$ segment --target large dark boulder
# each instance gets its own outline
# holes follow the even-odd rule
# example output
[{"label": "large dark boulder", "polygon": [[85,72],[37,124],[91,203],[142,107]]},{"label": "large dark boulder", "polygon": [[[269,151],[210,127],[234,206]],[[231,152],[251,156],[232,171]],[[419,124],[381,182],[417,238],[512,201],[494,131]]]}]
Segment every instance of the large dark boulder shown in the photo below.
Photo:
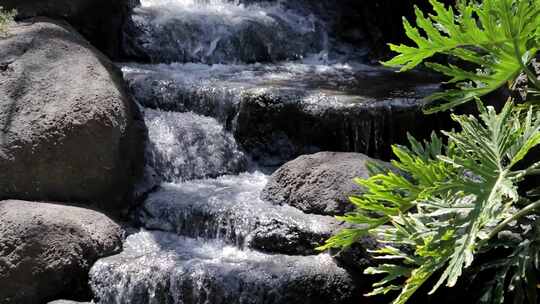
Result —
[{"label": "large dark boulder", "polygon": [[0,202],[0,303],[35,304],[61,297],[77,297],[88,295],[88,271],[97,259],[116,253],[120,250],[123,233],[122,229],[110,219],[104,215],[94,211],[82,208],[45,203],[9,200]]},{"label": "large dark boulder", "polygon": [[11,27],[9,37],[0,41],[0,199],[14,198],[27,200],[76,201],[116,211],[122,210],[130,196],[132,187],[142,168],[144,128],[137,107],[124,93],[122,80],[113,64],[91,46],[68,25],[45,20]]},{"label": "large dark boulder", "polygon": [[352,181],[355,177],[366,178],[370,176],[366,164],[370,161],[375,162],[377,161],[359,153],[320,152],[312,155],[304,155],[285,164],[272,175],[267,185],[261,194],[261,198],[276,204],[287,204],[298,208],[307,213],[330,215],[337,215],[352,210],[353,206],[348,200],[348,196],[362,192],[362,188]]},{"label": "large dark boulder", "polygon": [[20,0],[1,0],[0,5],[6,8],[12,9],[17,9],[18,13],[17,19],[21,19],[42,16],[58,19],[66,20],[91,42],[96,47],[111,57],[116,58],[120,55],[121,37],[121,29],[130,9],[130,3],[136,2],[132,0]]}]

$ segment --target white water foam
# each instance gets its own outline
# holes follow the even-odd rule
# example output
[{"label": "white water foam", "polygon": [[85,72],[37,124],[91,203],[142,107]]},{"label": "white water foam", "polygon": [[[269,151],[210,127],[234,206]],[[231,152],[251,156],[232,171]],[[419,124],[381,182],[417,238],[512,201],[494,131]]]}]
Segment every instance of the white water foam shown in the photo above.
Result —
[{"label": "white water foam", "polygon": [[148,129],[148,140],[146,152],[147,175],[154,175],[159,181],[172,182],[179,182],[190,179],[219,176],[225,174],[237,173],[245,170],[247,166],[247,159],[236,143],[232,135],[223,128],[215,119],[190,113],[179,113],[148,109],[144,109],[145,122]]},{"label": "white water foam", "polygon": [[141,50],[154,61],[172,61],[218,63],[223,62],[249,62],[299,58],[308,53],[317,53],[327,49],[327,35],[322,22],[309,12],[299,12],[288,9],[279,2],[250,4],[246,5],[236,2],[213,0],[142,0],[141,5],[135,9],[131,21],[137,30],[128,32],[134,35],[131,40],[136,42]]},{"label": "white water foam", "polygon": [[271,251],[302,254],[315,252],[314,248],[319,245],[339,227],[339,222],[332,217],[313,215],[307,215],[295,208],[288,206],[275,206],[260,199],[260,193],[268,181],[268,175],[257,171],[252,173],[242,173],[238,175],[221,176],[215,179],[206,179],[190,181],[178,184],[162,184],[160,190],[149,195],[140,214],[140,219],[146,228],[175,232],[181,235],[211,239],[216,239],[234,244],[240,247],[249,246]]},{"label": "white water foam", "polygon": [[[337,265],[328,254],[304,257],[264,254],[249,250],[243,250],[215,241],[203,241],[177,236],[169,233],[142,231],[128,237],[124,245],[124,250],[121,254],[100,260],[92,267],[90,274],[90,285],[100,303],[161,304],[195,304],[210,303],[214,304],[251,303],[285,304],[292,303],[327,303],[330,299],[335,303],[349,303],[354,296],[354,284],[349,274]],[[302,291],[306,293],[304,297],[298,297]]]}]

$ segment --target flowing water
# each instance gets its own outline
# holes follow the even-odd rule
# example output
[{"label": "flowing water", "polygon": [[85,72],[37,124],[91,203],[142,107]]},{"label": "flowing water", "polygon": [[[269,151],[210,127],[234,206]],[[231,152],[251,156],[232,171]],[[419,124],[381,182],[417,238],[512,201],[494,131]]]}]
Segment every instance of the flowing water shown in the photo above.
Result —
[{"label": "flowing water", "polygon": [[367,65],[361,61],[365,53],[362,49],[352,49],[334,37],[332,19],[340,13],[336,1],[280,0],[267,1],[185,0],[141,0],[135,8],[125,26],[124,50],[136,62],[119,64],[131,94],[141,106],[148,131],[144,180],[139,191],[144,193],[144,202],[133,208],[132,217],[139,230],[125,240],[123,253],[97,261],[91,270],[90,283],[97,303],[266,304],[323,304],[359,303],[362,291],[361,277],[352,270],[346,269],[328,253],[318,253],[313,249],[344,225],[332,217],[306,214],[290,206],[275,206],[259,198],[274,167],[301,154],[325,149],[363,152],[375,155],[409,131],[414,131],[412,122],[418,115],[421,97],[437,89],[430,77],[417,73],[402,77],[387,69]]},{"label": "flowing water", "polygon": [[194,180],[182,183],[172,183],[162,184],[160,190],[150,194],[137,215],[143,226],[149,229],[175,232],[180,235],[208,239],[215,239],[235,245],[240,248],[249,247],[269,252],[292,254],[314,254],[314,248],[341,226],[331,217],[304,214],[298,209],[287,206],[273,206],[261,200],[259,196],[268,179],[265,173],[257,172],[228,175],[213,179]]},{"label": "flowing water", "polygon": [[215,177],[229,173],[238,173],[244,171],[247,166],[247,157],[241,150],[230,133],[226,131],[222,125],[212,118],[198,115],[190,112],[183,113],[146,109],[144,118],[148,131],[149,138],[147,143],[146,164],[152,175],[160,181],[175,182],[198,178]]},{"label": "flowing water", "polygon": [[135,9],[131,26],[138,29],[130,32],[128,38],[133,44],[132,54],[147,58],[154,62],[188,61],[209,63],[270,61],[286,59],[296,59],[309,52],[319,52],[325,49],[327,40],[323,25],[314,15],[301,14],[285,7],[280,1],[268,3],[256,3],[248,6],[237,2],[216,0],[142,0],[140,6]]},{"label": "flowing water", "polygon": [[343,269],[337,266],[330,256],[325,254],[307,257],[299,256],[271,255],[249,250],[243,250],[215,241],[205,241],[173,235],[169,233],[143,231],[127,238],[123,252],[119,255],[103,259],[92,268],[91,281],[97,297],[104,303],[150,303],[155,304],[182,303],[208,303],[219,304],[242,303],[345,303],[355,296],[354,283],[353,278]]}]

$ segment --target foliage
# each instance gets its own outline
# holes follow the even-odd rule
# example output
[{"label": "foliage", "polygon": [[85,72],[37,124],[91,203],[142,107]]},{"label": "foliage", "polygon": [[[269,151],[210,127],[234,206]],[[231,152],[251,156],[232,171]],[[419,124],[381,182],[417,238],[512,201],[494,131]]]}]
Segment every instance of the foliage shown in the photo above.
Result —
[{"label": "foliage", "polygon": [[513,303],[517,304],[524,303],[538,303],[538,297],[537,288],[538,278],[536,274],[540,269],[540,222],[537,216],[532,216],[524,221],[520,221],[520,226],[525,227],[526,231],[521,227],[514,225],[513,229],[517,229],[519,233],[508,231],[502,232],[500,238],[488,246],[487,250],[495,250],[502,246],[505,249],[511,249],[510,254],[504,257],[487,262],[479,266],[478,273],[494,270],[493,278],[485,283],[479,302],[483,304],[498,303],[505,303],[506,297],[506,290],[513,294]]},{"label": "foliage", "polygon": [[[441,285],[454,286],[465,268],[471,267],[476,253],[490,249],[492,240],[511,222],[527,214],[540,205],[536,203],[522,205],[523,201],[517,191],[517,183],[536,171],[540,163],[518,169],[517,165],[540,140],[540,114],[533,111],[532,107],[522,111],[509,102],[499,114],[491,107],[485,107],[478,101],[479,117],[468,115],[453,115],[453,119],[462,127],[460,132],[443,132],[448,142],[447,148],[443,148],[442,140],[433,134],[431,141],[422,144],[411,138],[411,148],[393,146],[397,159],[391,163],[402,173],[388,172],[376,174],[368,179],[355,181],[368,190],[365,194],[351,198],[357,210],[340,218],[358,227],[343,231],[327,241],[326,245],[320,248],[345,247],[369,233],[374,236],[382,247],[373,252],[375,258],[385,262],[366,270],[367,274],[384,275],[369,295],[385,294],[392,291],[401,290],[394,303],[405,303],[432,275],[437,274],[438,278],[430,293],[435,292]],[[523,259],[521,253],[517,252],[512,255],[513,263],[502,267],[519,268]],[[530,244],[522,244],[519,248],[525,252],[531,248]]]},{"label": "foliage", "polygon": [[540,0],[484,0],[479,2],[471,0],[457,0],[457,12],[451,7],[447,7],[435,0],[430,0],[435,13],[426,15],[416,7],[416,28],[404,18],[404,26],[406,34],[417,46],[397,45],[390,45],[391,49],[399,54],[384,65],[401,68],[402,71],[409,70],[438,54],[447,55],[463,63],[459,66],[452,64],[443,64],[430,62],[424,63],[427,67],[450,77],[449,83],[455,84],[456,88],[434,94],[427,99],[431,102],[425,110],[430,113],[451,108],[487,94],[507,84],[512,84],[521,71],[525,71],[536,87],[540,87],[536,78],[527,67],[531,59],[537,54],[540,36]]},{"label": "foliage", "polygon": [[[404,19],[405,33],[417,46],[389,45],[398,55],[384,64],[406,71],[422,64],[449,77],[455,88],[429,96],[427,114],[448,109],[476,99],[479,115],[451,115],[461,130],[443,133],[443,140],[435,135],[423,144],[410,137],[410,148],[393,146],[396,159],[392,163],[396,171],[375,170],[368,180],[354,180],[367,190],[364,194],[350,198],[357,210],[338,218],[354,225],[329,239],[320,249],[345,248],[369,234],[377,240],[381,247],[371,253],[382,262],[364,272],[382,277],[369,295],[375,295],[399,292],[393,303],[404,303],[427,282],[433,282],[430,293],[435,293],[441,286],[454,287],[465,271],[469,271],[470,279],[481,278],[478,303],[537,303],[540,263],[540,201],[531,202],[532,194],[519,190],[517,185],[530,175],[539,173],[540,162],[532,164],[524,159],[540,142],[540,113],[534,100],[540,95],[540,82],[529,68],[537,53],[540,40],[540,0],[458,0],[455,11],[435,0],[430,0],[434,13],[426,15],[416,7],[416,28]],[[498,114],[493,107],[483,106],[479,98],[505,85],[514,90],[519,84],[521,75],[525,75],[531,98],[518,105],[510,98]],[[425,62],[437,55],[447,55],[448,64]],[[478,263],[478,256],[487,257]]]},{"label": "foliage", "polygon": [[16,16],[16,11],[14,10],[9,10],[11,11],[4,10],[2,6],[0,6],[0,35],[2,35],[6,34],[7,30],[7,26],[14,21],[14,17]]}]

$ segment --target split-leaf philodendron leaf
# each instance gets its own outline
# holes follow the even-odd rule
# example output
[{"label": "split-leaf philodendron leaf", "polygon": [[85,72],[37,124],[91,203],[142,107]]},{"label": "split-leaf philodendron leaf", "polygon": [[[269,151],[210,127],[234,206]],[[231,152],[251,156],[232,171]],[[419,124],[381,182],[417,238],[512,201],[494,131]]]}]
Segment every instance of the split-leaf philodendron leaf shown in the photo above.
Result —
[{"label": "split-leaf philodendron leaf", "polygon": [[[436,0],[429,0],[433,7],[433,14],[425,14],[416,6],[416,26],[411,25],[410,21],[404,20],[405,32],[415,45],[390,45],[391,49],[399,54],[392,59],[382,64],[399,68],[403,71],[409,70],[423,63],[428,67],[449,77],[449,83],[455,84],[455,88],[434,94],[428,97],[428,104],[424,111],[428,113],[446,110],[483,96],[501,87],[512,83],[536,54],[540,35],[540,0],[485,0],[481,1],[457,0],[456,9],[444,5]],[[446,55],[463,63],[461,64],[444,64],[425,61],[438,54]]]}]

